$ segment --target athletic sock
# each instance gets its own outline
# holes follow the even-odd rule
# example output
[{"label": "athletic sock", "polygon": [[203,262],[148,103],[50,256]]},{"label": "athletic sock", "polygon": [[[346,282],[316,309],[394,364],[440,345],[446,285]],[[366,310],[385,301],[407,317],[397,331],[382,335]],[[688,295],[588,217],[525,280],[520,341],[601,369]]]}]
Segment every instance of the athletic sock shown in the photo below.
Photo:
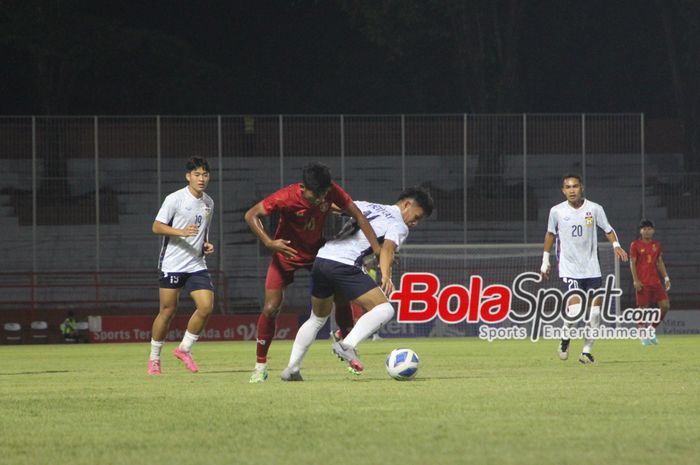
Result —
[{"label": "athletic sock", "polygon": [[[591,328],[599,328],[600,326],[601,310],[600,306],[592,306],[591,309],[590,321],[588,325],[590,329]],[[585,338],[585,342],[582,351],[584,353],[591,353],[592,347],[595,341],[595,338]]]},{"label": "athletic sock", "polygon": [[348,303],[340,307],[335,306],[335,317],[336,323],[338,327],[341,332],[342,337],[345,337],[349,333],[353,326],[353,319],[351,310],[350,303]]},{"label": "athletic sock", "polygon": [[160,360],[160,356],[161,350],[164,345],[165,341],[156,341],[152,339],[151,340],[151,347],[150,360]]},{"label": "athletic sock", "polygon": [[391,320],[394,314],[394,308],[390,303],[386,302],[376,306],[365,314],[358,320],[353,329],[343,341],[344,345],[354,348],[362,341],[369,337],[379,329],[381,325]]},{"label": "athletic sock", "polygon": [[261,313],[258,319],[257,325],[256,342],[256,354],[258,363],[267,363],[267,355],[275,333],[276,327],[276,317],[268,317],[263,313]]},{"label": "athletic sock", "polygon": [[309,318],[299,329],[295,338],[292,349],[288,366],[293,371],[299,371],[301,363],[308,349],[315,340],[318,333],[328,319],[328,316],[324,317],[319,317],[312,313]]},{"label": "athletic sock", "polygon": [[179,346],[179,350],[183,352],[189,353],[191,350],[194,343],[198,340],[199,336],[188,331],[186,331],[184,336]]}]

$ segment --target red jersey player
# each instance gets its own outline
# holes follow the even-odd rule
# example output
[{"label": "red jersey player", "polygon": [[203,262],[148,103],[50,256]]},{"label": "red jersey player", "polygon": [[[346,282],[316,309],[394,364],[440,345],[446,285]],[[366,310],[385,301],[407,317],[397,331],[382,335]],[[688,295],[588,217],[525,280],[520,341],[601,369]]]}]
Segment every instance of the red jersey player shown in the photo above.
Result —
[{"label": "red jersey player", "polygon": [[[636,293],[636,305],[641,308],[649,308],[654,302],[659,306],[661,313],[660,320],[651,324],[655,328],[662,322],[670,308],[667,292],[670,288],[670,280],[663,261],[661,243],[653,238],[655,231],[653,222],[649,220],[641,220],[639,227],[641,238],[633,241],[630,247],[630,266]],[[653,339],[641,339],[643,345],[657,344],[655,336]],[[664,277],[664,284],[661,283],[658,272]]]},{"label": "red jersey player", "polygon": [[[263,382],[268,378],[267,363],[267,354],[275,333],[276,318],[280,311],[285,288],[293,282],[295,272],[299,269],[310,270],[317,252],[324,242],[323,231],[325,220],[333,204],[354,219],[367,238],[375,254],[379,254],[381,247],[373,230],[366,218],[353,202],[351,197],[338,185],[332,182],[329,167],[319,163],[310,163],[303,168],[302,183],[296,183],[283,188],[267,197],[246,212],[245,219],[251,230],[273,254],[266,276],[264,305],[257,326],[256,365],[250,379],[251,384]],[[279,222],[273,239],[266,233],[260,218],[276,212],[279,213]]]}]

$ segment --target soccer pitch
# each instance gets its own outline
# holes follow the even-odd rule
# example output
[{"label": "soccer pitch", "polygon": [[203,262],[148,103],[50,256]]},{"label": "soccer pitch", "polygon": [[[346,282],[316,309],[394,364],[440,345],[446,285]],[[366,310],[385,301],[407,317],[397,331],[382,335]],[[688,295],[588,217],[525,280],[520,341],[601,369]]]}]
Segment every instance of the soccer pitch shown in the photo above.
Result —
[{"label": "soccer pitch", "polygon": [[[599,363],[585,367],[576,360],[582,341],[572,341],[571,357],[566,363],[558,360],[555,341],[498,341],[491,343],[472,338],[382,340],[362,343],[359,351],[367,369],[359,378],[346,372],[343,364],[331,354],[329,341],[316,341],[301,369],[305,382],[283,383],[278,378],[289,357],[291,341],[275,341],[270,350],[270,377],[265,384],[248,384],[255,353],[254,342],[199,343],[193,351],[202,371],[192,375],[171,355],[177,343],[166,344],[161,377],[146,375],[149,344],[98,344],[0,347],[0,464],[335,464],[598,464],[700,464],[700,412],[697,337],[667,336],[655,347],[643,347],[636,341],[598,341],[593,349]],[[388,378],[382,363],[391,349],[403,346],[413,348],[422,359],[416,380],[401,383]]]}]

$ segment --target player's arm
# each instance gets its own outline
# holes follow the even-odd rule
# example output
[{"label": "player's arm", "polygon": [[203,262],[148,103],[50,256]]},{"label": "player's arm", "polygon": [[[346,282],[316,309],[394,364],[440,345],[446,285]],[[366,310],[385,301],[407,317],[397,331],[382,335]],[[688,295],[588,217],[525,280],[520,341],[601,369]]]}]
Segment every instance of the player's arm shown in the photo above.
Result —
[{"label": "player's arm", "polygon": [[628,261],[628,256],[618,241],[617,233],[611,228],[610,232],[606,233],[606,237],[613,247],[615,255],[624,261]]},{"label": "player's arm", "polygon": [[155,220],[152,226],[152,232],[157,235],[169,236],[182,237],[186,237],[195,236],[198,232],[198,226],[195,224],[191,224],[183,229],[175,228],[159,221]]},{"label": "player's arm", "polygon": [[203,250],[204,255],[209,255],[213,253],[215,249],[213,244],[209,242],[209,228],[207,228],[204,241]]},{"label": "player's arm", "polygon": [[657,260],[657,268],[659,272],[660,272],[664,279],[664,283],[666,291],[670,290],[671,284],[662,256],[660,255]]},{"label": "player's arm", "polygon": [[637,255],[634,244],[630,245],[630,268],[634,287],[636,291],[642,290],[643,286],[638,277],[637,272]]},{"label": "player's arm", "polygon": [[540,272],[544,278],[548,279],[551,268],[550,261],[550,252],[554,243],[556,236],[549,231],[545,233],[543,248],[543,257]]},{"label": "player's arm", "polygon": [[260,218],[269,215],[262,202],[259,202],[246,212],[244,218],[250,229],[253,233],[261,242],[264,246],[273,252],[279,252],[288,258],[294,257],[297,253],[295,249],[289,246],[290,241],[283,239],[272,239],[266,232]]},{"label": "player's arm", "polygon": [[392,273],[392,268],[397,247],[395,242],[386,238],[381,246],[381,250],[379,256],[379,266],[381,273],[381,282],[380,286],[385,295],[389,296],[394,291],[394,286],[391,279]]},{"label": "player's arm", "polygon": [[[353,218],[366,237],[375,255],[379,255],[383,247],[379,243],[376,235],[368,220],[366,218],[356,205],[352,202],[348,202],[344,211]],[[393,260],[393,254],[392,256],[392,262]]]}]

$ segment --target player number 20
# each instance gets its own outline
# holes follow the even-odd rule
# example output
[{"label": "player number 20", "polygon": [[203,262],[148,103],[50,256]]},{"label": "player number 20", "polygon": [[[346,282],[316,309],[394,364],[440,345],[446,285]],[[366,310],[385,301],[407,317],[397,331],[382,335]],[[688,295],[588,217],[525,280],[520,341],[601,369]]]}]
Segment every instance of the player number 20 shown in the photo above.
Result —
[{"label": "player number 20", "polygon": [[582,225],[572,225],[572,237],[582,237],[583,228]]}]

